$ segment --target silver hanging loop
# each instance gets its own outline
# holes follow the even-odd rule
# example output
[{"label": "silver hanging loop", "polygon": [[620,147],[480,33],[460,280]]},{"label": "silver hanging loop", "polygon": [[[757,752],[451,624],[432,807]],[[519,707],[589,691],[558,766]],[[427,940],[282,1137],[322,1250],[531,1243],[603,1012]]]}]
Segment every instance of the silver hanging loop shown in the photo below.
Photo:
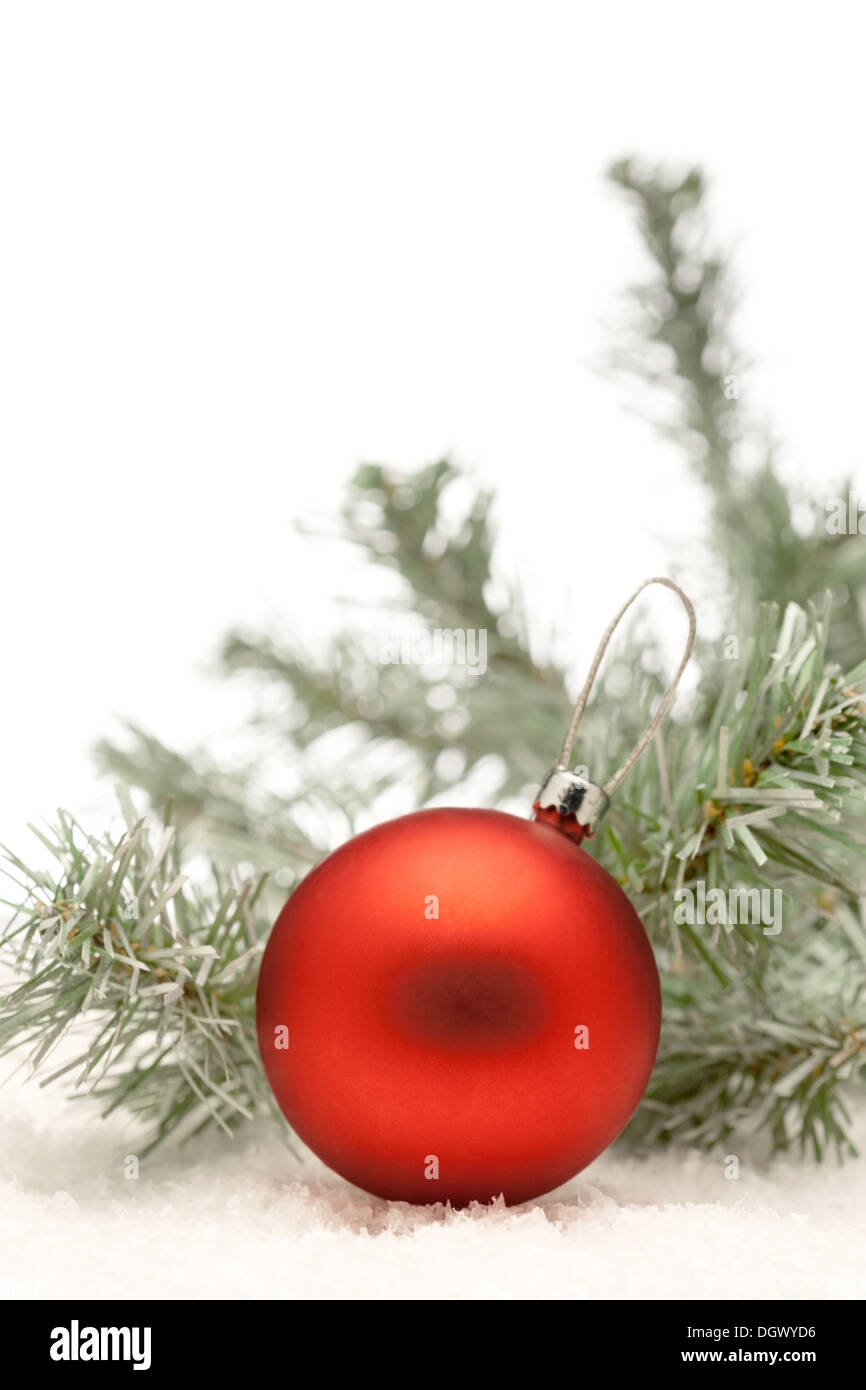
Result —
[{"label": "silver hanging loop", "polygon": [[[576,839],[583,838],[606,812],[610,798],[645,750],[672,706],[678,685],[693,650],[696,632],[696,615],[690,599],[676,583],[664,577],[653,577],[642,582],[611,620],[600,642],[574,709],[557,764],[547,776],[534,805],[534,811],[546,813],[539,818],[570,823]],[[678,668],[654,716],[631,752],[603,787],[568,769],[578,729],[601,663],[613,633],[627,611],[643,591],[651,584],[660,584],[675,592],[685,606],[689,624],[684,652]],[[570,828],[565,823],[560,828]]]}]

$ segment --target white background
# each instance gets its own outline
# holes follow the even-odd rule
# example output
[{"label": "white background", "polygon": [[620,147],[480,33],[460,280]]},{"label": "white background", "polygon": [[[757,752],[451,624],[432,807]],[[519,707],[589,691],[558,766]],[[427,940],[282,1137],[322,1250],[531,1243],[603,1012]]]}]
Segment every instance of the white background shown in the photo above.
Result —
[{"label": "white background", "polygon": [[291,535],[293,517],[330,510],[358,460],[376,459],[414,467],[449,450],[498,487],[505,566],[529,578],[538,614],[555,618],[579,572],[598,575],[574,638],[579,660],[630,583],[667,563],[699,529],[700,508],[684,462],[664,451],[592,369],[607,342],[600,323],[644,265],[626,207],[603,184],[604,166],[622,152],[703,164],[713,178],[718,235],[734,244],[745,293],[740,332],[759,363],[741,387],[749,409],[768,410],[788,445],[788,466],[831,492],[846,469],[864,476],[860,403],[863,365],[862,51],[849,6],[638,4],[403,4],[31,3],[0,10],[0,277],[3,653],[0,838],[20,845],[24,822],[57,806],[97,807],[89,747],[118,713],[132,715],[181,744],[242,717],[241,695],[213,691],[202,669],[226,625],[279,610],[299,632],[328,621],[326,599],[356,586],[322,550]]}]

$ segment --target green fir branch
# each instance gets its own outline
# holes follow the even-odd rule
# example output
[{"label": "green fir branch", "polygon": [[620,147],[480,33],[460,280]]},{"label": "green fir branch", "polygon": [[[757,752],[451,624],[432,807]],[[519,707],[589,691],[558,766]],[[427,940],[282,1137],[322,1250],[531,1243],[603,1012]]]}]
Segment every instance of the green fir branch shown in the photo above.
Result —
[{"label": "green fir branch", "polygon": [[[213,868],[204,883],[191,882],[181,870],[181,856],[173,826],[162,826],[155,843],[124,797],[129,826],[119,838],[88,836],[66,812],[48,832],[34,831],[55,859],[55,869],[30,868],[18,855],[8,854],[9,873],[20,894],[16,913],[0,939],[3,963],[17,980],[0,1002],[0,1050],[7,1054],[19,1049],[44,1086],[62,1078],[75,1094],[96,1096],[106,1116],[121,1106],[142,1120],[150,1131],[147,1149],[177,1131],[188,1135],[212,1123],[228,1134],[269,1102],[257,1050],[254,1023],[254,1000],[259,960],[270,924],[257,907],[264,878],[242,880]],[[59,1043],[74,1039],[83,1024],[86,1035],[79,1050],[53,1068],[49,1064]]]},{"label": "green fir branch", "polygon": [[784,480],[784,464],[765,424],[750,407],[756,368],[737,342],[734,329],[738,296],[729,257],[718,248],[708,220],[708,181],[698,167],[681,172],[624,158],[610,167],[609,179],[627,196],[648,261],[648,276],[624,294],[622,320],[616,324],[606,368],[622,384],[628,405],[649,418],[663,439],[673,444],[703,484],[709,501],[704,559],[710,551],[714,569],[723,569],[737,627],[749,626],[757,604],[763,601],[804,605],[829,588],[834,596],[833,655],[845,667],[856,663],[866,648],[866,549],[859,534],[835,535],[828,531],[828,510],[835,499],[848,499],[852,481],[842,473],[818,498],[794,493]]}]

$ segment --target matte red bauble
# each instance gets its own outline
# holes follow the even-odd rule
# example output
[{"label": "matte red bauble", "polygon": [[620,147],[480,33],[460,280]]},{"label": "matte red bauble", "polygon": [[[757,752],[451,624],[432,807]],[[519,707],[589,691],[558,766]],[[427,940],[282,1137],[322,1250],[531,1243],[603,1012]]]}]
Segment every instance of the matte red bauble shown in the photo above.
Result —
[{"label": "matte red bauble", "polygon": [[655,1058],[660,1028],[660,990],[653,954],[636,912],[611,875],[560,830],[496,811],[443,809],[409,815],[362,834],[326,858],[293,893],[277,922],[263,957],[257,1001],[259,1043],[270,1086],[293,1129],[327,1165],[368,1192],[411,1202],[487,1202],[502,1192],[510,1204],[545,1193],[585,1167],[620,1133],[643,1094]]},{"label": "matte red bauble", "polygon": [[[295,890],[274,927],[262,960],[257,999],[258,1043],[271,1087],[292,1128],[324,1162],[354,1184],[382,1197],[413,1202],[525,1201],[554,1189],[590,1163],[622,1131],[642,1096],[655,1059],[660,1029],[660,987],[653,954],[638,915],[614,879],[580,846],[669,708],[680,671],[639,744],[604,789],[567,768],[575,733],[601,656],[623,608],[605,635],[573,717],[560,758],[539,792],[532,821],[493,810],[441,809],[421,811],[369,830],[329,855]],[[694,634],[694,610],[677,588],[690,614],[689,653]]]}]

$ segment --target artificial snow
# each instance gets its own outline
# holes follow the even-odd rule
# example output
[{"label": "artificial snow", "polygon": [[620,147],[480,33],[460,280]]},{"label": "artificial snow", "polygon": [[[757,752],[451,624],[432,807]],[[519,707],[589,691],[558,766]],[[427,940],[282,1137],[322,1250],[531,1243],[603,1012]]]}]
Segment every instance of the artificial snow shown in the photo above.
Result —
[{"label": "artificial snow", "polygon": [[[544,1200],[509,1210],[501,1202],[460,1212],[377,1200],[348,1186],[311,1156],[292,1157],[276,1125],[261,1120],[233,1141],[214,1132],[143,1158],[133,1180],[136,1128],[120,1117],[102,1121],[91,1101],[68,1101],[57,1087],[42,1090],[18,1071],[0,1091],[0,1297],[395,1299],[862,1298],[866,1295],[866,1169],[862,1161],[811,1163],[785,1157],[764,1165],[739,1152],[740,1178],[726,1178],[725,1155],[677,1151],[638,1157],[615,1148],[566,1186]],[[866,1109],[857,1127],[866,1140]]]}]

